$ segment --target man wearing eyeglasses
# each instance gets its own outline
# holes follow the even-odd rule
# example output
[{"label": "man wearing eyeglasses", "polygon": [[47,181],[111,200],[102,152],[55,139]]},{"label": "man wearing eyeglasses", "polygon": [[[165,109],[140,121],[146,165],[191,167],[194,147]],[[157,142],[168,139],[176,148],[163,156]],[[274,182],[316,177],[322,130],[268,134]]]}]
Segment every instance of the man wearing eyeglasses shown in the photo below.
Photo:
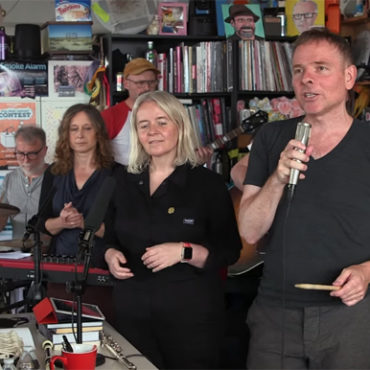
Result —
[{"label": "man wearing eyeglasses", "polygon": [[295,25],[300,35],[304,31],[310,30],[309,29],[314,26],[318,14],[317,3],[311,0],[300,0],[294,5],[292,17]]},{"label": "man wearing eyeglasses", "polygon": [[[21,211],[16,215],[11,217],[11,221],[13,229],[13,239],[22,239],[25,231],[25,227],[30,218],[38,212],[41,187],[44,172],[48,166],[45,162],[45,157],[47,150],[45,133],[41,128],[33,126],[23,126],[16,131],[15,138],[15,154],[19,167],[6,175],[0,189],[1,202],[18,207]],[[7,216],[2,216],[0,220],[0,228],[2,229],[7,221]]]},{"label": "man wearing eyeglasses", "polygon": [[128,92],[128,98],[121,102],[101,112],[106,125],[109,137],[111,139],[115,161],[124,165],[128,165],[128,160],[130,149],[130,120],[132,108],[138,96],[149,91],[153,91],[157,89],[159,71],[154,65],[144,58],[135,58],[126,64],[123,73],[123,83],[124,87]]}]

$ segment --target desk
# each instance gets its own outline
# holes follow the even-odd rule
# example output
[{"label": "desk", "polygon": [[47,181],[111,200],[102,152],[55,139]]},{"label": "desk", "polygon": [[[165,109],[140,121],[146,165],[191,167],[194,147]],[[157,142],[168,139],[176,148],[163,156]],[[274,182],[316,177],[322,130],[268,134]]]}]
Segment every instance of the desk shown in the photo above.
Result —
[{"label": "desk", "polygon": [[[135,364],[138,370],[156,370],[157,368],[122,336],[106,321],[104,323],[104,333],[113,337],[113,338],[122,348],[125,355],[128,356],[130,361]],[[0,315],[0,317],[4,317],[12,318],[16,316],[25,317],[29,318],[29,323],[18,326],[21,327],[28,327],[31,331],[36,348],[36,352],[40,365],[41,370],[45,368],[44,362],[45,356],[42,347],[42,342],[46,339],[39,332],[36,326],[36,322],[33,313],[27,313],[25,314],[12,315],[8,314]],[[96,368],[99,370],[110,370],[127,369],[124,365],[116,360],[107,358],[104,364]],[[106,348],[100,347],[98,353],[112,357],[113,356]],[[52,354],[58,354],[61,352],[56,352]],[[10,327],[9,331],[13,329]]]}]

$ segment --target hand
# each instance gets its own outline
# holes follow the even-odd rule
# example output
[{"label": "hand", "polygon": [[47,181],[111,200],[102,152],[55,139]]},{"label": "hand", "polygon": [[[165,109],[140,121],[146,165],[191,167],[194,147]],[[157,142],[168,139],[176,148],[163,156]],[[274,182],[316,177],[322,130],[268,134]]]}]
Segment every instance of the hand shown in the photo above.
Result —
[{"label": "hand", "polygon": [[109,268],[109,270],[112,274],[112,275],[118,279],[127,279],[133,277],[134,275],[128,267],[124,267],[120,266],[123,265],[127,263],[127,261],[125,257],[122,252],[113,248],[110,248],[106,251],[104,256]]},{"label": "hand", "polygon": [[[298,140],[291,139],[281,154],[276,171],[275,170],[275,175],[281,183],[286,184],[288,183],[291,169],[296,169],[300,171],[299,179],[304,179],[305,177],[304,173],[307,169],[307,165],[303,162],[308,162],[313,149],[312,145],[307,147]],[[301,152],[299,149],[306,152]]]},{"label": "hand", "polygon": [[70,203],[66,203],[60,213],[60,217],[62,221],[63,227],[66,228],[70,229],[79,228],[84,229],[84,219],[82,214],[78,212],[78,211],[74,206],[73,208],[72,202],[68,202]]},{"label": "hand", "polygon": [[211,148],[207,147],[201,147],[196,150],[196,151],[198,159],[200,164],[203,164],[209,161],[210,160],[213,153],[213,151]]},{"label": "hand", "polygon": [[330,293],[331,296],[340,298],[345,305],[349,306],[353,306],[364,298],[366,294],[368,288],[369,280],[368,278],[369,274],[369,267],[368,263],[363,263],[365,264],[353,265],[343,269],[340,274],[337,278],[333,283],[333,285],[342,287],[338,290]]},{"label": "hand", "polygon": [[146,248],[146,252],[142,255],[142,260],[144,264],[148,269],[152,269],[153,272],[157,272],[173,265],[181,261],[181,254],[183,246],[183,242],[169,242],[161,244]]}]

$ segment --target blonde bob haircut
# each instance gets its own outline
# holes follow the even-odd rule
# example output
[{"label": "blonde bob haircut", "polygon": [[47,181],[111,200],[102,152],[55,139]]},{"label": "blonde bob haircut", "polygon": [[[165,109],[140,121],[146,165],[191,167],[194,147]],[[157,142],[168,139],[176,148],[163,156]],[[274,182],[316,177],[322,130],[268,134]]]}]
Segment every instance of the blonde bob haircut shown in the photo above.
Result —
[{"label": "blonde bob haircut", "polygon": [[198,140],[186,110],[182,103],[175,96],[163,91],[153,91],[142,94],[138,97],[133,107],[131,119],[131,148],[128,167],[128,172],[133,173],[140,173],[149,165],[151,158],[145,151],[139,140],[137,130],[137,113],[143,103],[150,101],[156,103],[159,108],[168,116],[171,121],[177,125],[179,137],[178,137],[176,157],[174,163],[177,166],[187,163],[194,167],[200,163],[195,150],[200,146]]}]

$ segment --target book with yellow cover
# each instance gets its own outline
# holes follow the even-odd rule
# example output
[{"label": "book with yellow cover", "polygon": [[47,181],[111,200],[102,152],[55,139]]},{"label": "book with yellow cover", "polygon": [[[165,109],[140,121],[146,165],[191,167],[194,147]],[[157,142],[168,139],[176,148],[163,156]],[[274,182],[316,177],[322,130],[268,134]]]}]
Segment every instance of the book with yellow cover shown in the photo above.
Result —
[{"label": "book with yellow cover", "polygon": [[[73,330],[72,327],[72,326],[68,328],[68,327],[63,328],[47,329],[53,332],[53,333],[60,334],[70,333],[77,332],[77,328],[75,326]],[[82,331],[84,332],[99,331],[103,330],[103,326],[96,326],[88,327],[84,326],[86,327],[82,327]]]},{"label": "book with yellow cover", "polygon": [[325,27],[325,0],[286,0],[285,5],[286,20],[287,30],[287,36],[295,36],[299,35],[303,32],[313,27]]}]

